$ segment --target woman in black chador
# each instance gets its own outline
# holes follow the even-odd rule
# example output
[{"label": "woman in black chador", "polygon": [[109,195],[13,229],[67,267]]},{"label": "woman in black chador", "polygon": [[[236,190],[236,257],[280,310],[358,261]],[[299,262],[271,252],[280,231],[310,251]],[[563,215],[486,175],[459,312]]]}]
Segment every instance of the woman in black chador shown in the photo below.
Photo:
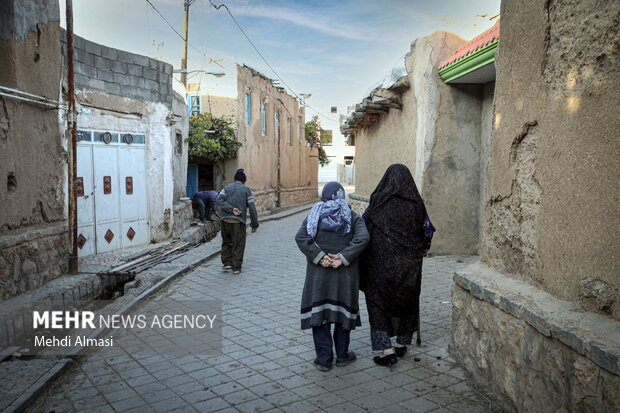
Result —
[{"label": "woman in black chador", "polygon": [[[401,164],[394,164],[389,167],[370,198],[370,203],[363,217],[372,239],[361,257],[361,289],[365,293],[371,331],[372,350],[382,352],[373,359],[379,365],[389,366],[397,362],[397,356],[404,356],[415,332],[419,315],[419,299],[421,283],[423,254],[428,250],[434,229],[428,218],[424,203],[408,168]],[[392,347],[391,338],[396,335],[396,347]]]}]

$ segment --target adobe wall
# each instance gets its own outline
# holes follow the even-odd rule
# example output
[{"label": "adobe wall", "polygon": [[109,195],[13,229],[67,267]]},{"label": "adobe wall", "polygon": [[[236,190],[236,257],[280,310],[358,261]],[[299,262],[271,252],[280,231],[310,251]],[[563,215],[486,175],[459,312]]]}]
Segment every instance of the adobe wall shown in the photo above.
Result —
[{"label": "adobe wall", "polygon": [[[261,212],[277,208],[277,157],[279,143],[281,176],[280,183],[280,207],[295,206],[316,200],[318,172],[318,154],[316,149],[306,147],[304,136],[305,115],[297,100],[281,89],[274,87],[265,76],[248,68],[237,66],[238,75],[237,122],[238,135],[243,144],[236,159],[225,162],[223,167],[226,178],[223,182],[228,183],[233,181],[234,174],[237,168],[244,168],[248,179],[247,184],[255,193],[257,209]],[[251,93],[251,120],[249,125],[246,124],[245,111],[245,93]],[[262,101],[266,102],[266,134],[262,133],[260,106]],[[279,114],[279,128],[280,138],[278,143],[274,118],[276,110]],[[290,140],[287,121],[288,116],[292,119],[292,133]]]},{"label": "adobe wall", "polygon": [[437,231],[433,240],[432,254],[477,254],[480,232],[480,210],[484,144],[488,140],[483,132],[490,129],[488,112],[492,109],[492,91],[485,94],[485,85],[447,85],[441,81],[437,73],[439,63],[449,57],[465,41],[456,35],[445,32],[435,32],[412,43],[411,51],[406,58],[407,75],[410,87],[401,94],[402,110],[391,108],[387,114],[382,114],[378,122],[357,132],[355,136],[356,156],[355,176],[356,190],[355,208],[359,211],[366,209],[363,197],[369,197],[390,164],[402,163],[408,166],[425,201],[429,215]]},{"label": "adobe wall", "polygon": [[[20,102],[6,97],[0,97],[0,205],[0,300],[6,299],[24,291],[35,288],[47,281],[56,278],[66,271],[68,248],[64,207],[66,195],[66,152],[62,145],[62,135],[58,123],[58,110]],[[61,73],[59,10],[58,2],[25,1],[5,0],[0,11],[0,85],[57,101],[59,97],[59,88]]]},{"label": "adobe wall", "polygon": [[210,113],[216,117],[223,117],[235,119],[237,115],[237,99],[232,97],[219,96],[213,95],[201,95],[201,108],[203,113]]},{"label": "adobe wall", "polygon": [[617,114],[620,98],[618,45],[620,41],[620,2],[558,0],[553,2],[526,1],[502,3],[502,34],[496,62],[497,71],[492,133],[484,197],[485,205],[480,262],[455,274],[453,288],[453,332],[452,355],[479,385],[489,388],[507,411],[617,412],[620,408],[620,319],[618,263],[619,250],[620,142],[616,137],[620,124]]},{"label": "adobe wall", "polygon": [[524,280],[563,300],[578,301],[589,311],[600,311],[615,319],[620,319],[619,287],[620,223],[620,170],[618,166],[620,151],[618,108],[620,104],[620,61],[618,51],[620,40],[620,3],[612,1],[603,2],[558,0],[548,4],[530,0],[521,2],[505,2],[502,7],[502,39],[498,57],[494,123],[486,189],[485,225],[480,258],[485,264]]}]

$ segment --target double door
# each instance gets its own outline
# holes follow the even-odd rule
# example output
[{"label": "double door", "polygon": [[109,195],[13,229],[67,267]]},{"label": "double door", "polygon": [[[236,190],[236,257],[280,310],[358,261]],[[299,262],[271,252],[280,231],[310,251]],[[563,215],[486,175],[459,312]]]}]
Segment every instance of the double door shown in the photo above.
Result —
[{"label": "double door", "polygon": [[[78,145],[77,153],[78,201],[78,256],[97,254],[148,243],[150,239],[148,219],[148,209],[145,160],[145,147],[141,145],[100,143],[83,140]],[[83,135],[88,132],[81,131]]]}]

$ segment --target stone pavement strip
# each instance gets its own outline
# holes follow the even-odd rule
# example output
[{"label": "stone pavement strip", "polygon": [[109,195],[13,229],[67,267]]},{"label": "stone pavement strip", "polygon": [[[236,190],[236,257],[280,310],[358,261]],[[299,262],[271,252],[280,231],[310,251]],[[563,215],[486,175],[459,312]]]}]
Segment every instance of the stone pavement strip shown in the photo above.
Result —
[{"label": "stone pavement strip", "polygon": [[305,273],[305,259],[296,247],[293,237],[305,215],[299,214],[262,225],[256,234],[249,234],[243,273],[237,276],[222,271],[219,259],[212,260],[177,279],[156,294],[154,299],[221,300],[223,304],[223,355],[196,355],[180,357],[127,355],[105,357],[87,356],[75,364],[30,409],[39,412],[238,412],[375,412],[487,412],[495,410],[483,393],[472,386],[446,352],[450,341],[451,315],[450,289],[453,272],[475,261],[475,257],[441,256],[425,259],[422,285],[421,314],[422,347],[413,345],[410,352],[391,369],[375,366],[372,361],[366,312],[362,293],[360,302],[363,326],[352,333],[351,348],[358,356],[358,360],[345,367],[335,367],[328,373],[317,371],[313,365],[314,354],[311,332],[299,330],[299,305]]}]

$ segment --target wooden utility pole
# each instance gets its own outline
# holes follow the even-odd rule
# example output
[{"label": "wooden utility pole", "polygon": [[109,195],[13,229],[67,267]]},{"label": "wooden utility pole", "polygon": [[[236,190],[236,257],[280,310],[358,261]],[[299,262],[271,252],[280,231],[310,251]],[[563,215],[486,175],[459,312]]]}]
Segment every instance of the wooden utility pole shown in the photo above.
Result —
[{"label": "wooden utility pole", "polygon": [[[195,0],[184,0],[184,29],[183,38],[184,42],[183,47],[183,56],[181,62],[181,69],[187,71],[187,61],[188,39],[188,34],[189,12],[189,8]],[[185,86],[187,81],[187,73],[182,71],[180,80]]]},{"label": "wooden utility pole", "polygon": [[77,274],[78,270],[77,229],[77,198],[75,188],[75,180],[77,173],[77,132],[74,79],[74,48],[72,0],[66,0],[66,32],[68,87],[68,108],[67,112],[68,140],[68,195],[69,201],[68,206],[68,219],[70,246],[71,250],[69,255],[68,270],[69,274]]}]

